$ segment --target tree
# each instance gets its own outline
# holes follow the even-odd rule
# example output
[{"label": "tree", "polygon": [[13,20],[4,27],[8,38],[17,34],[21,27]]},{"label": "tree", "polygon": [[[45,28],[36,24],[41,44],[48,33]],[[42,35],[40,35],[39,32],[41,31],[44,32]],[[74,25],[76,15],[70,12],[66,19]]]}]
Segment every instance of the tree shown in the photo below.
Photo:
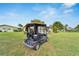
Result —
[{"label": "tree", "polygon": [[44,24],[44,21],[42,21],[38,19],[33,19],[35,20],[31,20],[31,23],[43,24]]},{"label": "tree", "polygon": [[64,27],[62,23],[58,21],[57,21],[55,22],[54,23],[52,27],[53,31],[54,32],[56,33],[64,29]]},{"label": "tree", "polygon": [[75,31],[78,32],[79,32],[79,24],[75,27]]},{"label": "tree", "polygon": [[18,25],[21,29],[23,26],[22,24],[18,24]]},{"label": "tree", "polygon": [[67,32],[68,28],[68,24],[67,23],[64,27],[64,31]]},{"label": "tree", "polygon": [[19,28],[18,29],[19,33],[21,31],[23,31],[23,25],[22,24],[18,24]]}]

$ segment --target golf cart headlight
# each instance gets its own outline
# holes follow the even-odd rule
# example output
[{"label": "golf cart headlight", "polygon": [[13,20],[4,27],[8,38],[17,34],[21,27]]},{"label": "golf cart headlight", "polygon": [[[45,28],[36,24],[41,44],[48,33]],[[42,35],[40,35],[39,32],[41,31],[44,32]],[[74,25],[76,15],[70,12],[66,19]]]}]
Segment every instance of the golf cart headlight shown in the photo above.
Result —
[{"label": "golf cart headlight", "polygon": [[33,35],[36,36],[38,35]]},{"label": "golf cart headlight", "polygon": [[34,35],[34,38],[37,38],[37,35]]}]

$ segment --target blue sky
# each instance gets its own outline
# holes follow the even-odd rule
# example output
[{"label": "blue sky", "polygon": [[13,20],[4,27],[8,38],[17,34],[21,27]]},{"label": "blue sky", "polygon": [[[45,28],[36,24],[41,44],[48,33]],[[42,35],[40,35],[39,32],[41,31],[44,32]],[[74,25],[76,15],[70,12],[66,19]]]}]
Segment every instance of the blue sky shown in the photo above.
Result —
[{"label": "blue sky", "polygon": [[5,24],[18,26],[16,25],[21,24],[25,25],[25,24],[30,22],[31,20],[35,19],[39,19],[43,21],[46,21],[44,22],[48,25],[52,25],[51,24],[56,21],[60,21],[64,24],[67,24],[71,27],[75,27],[78,23],[79,25],[79,4],[77,3],[22,3],[24,4],[20,3],[14,3],[16,4],[8,3],[10,4],[6,3],[2,4],[4,3],[0,4],[0,24]]}]

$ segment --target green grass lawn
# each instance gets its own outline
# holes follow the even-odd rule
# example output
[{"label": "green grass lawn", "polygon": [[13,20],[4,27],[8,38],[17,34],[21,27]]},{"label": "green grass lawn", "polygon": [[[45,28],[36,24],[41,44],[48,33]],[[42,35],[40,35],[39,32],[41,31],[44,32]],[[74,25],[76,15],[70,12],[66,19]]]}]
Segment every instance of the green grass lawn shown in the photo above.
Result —
[{"label": "green grass lawn", "polygon": [[2,55],[13,56],[23,56],[21,55],[26,56],[34,56],[32,55],[36,56],[40,56],[38,55],[45,56],[72,56],[79,55],[79,33],[72,32],[68,33],[49,33],[48,36],[49,37],[48,42],[42,45],[38,51],[35,51],[31,49],[24,46],[23,43],[24,37],[24,33],[20,32],[11,32],[7,33],[9,32],[3,32],[5,33],[0,33],[0,55],[4,56]]}]

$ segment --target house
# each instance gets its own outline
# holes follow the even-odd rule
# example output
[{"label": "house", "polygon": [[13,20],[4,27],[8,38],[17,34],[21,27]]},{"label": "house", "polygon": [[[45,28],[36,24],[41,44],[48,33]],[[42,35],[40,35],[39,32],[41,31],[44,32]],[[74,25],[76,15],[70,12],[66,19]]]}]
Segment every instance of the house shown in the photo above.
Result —
[{"label": "house", "polygon": [[18,27],[13,26],[9,25],[0,25],[0,32],[15,32],[13,31],[18,30]]}]

